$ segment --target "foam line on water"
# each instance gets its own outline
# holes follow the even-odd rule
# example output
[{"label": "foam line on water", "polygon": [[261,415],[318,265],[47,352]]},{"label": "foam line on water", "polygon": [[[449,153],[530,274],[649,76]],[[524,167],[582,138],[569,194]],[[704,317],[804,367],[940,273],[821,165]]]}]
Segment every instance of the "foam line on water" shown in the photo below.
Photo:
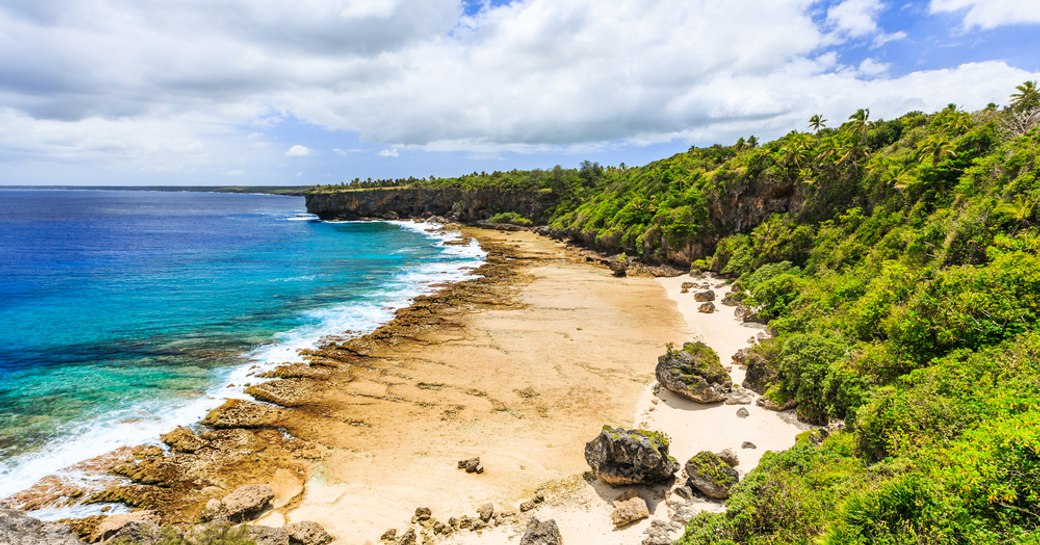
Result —
[{"label": "foam line on water", "polygon": [[[187,403],[152,402],[113,412],[93,421],[79,425],[67,431],[62,439],[45,446],[37,453],[18,457],[0,467],[0,499],[30,487],[45,475],[56,474],[68,481],[89,484],[91,477],[80,472],[65,469],[79,462],[105,454],[123,446],[156,443],[160,435],[179,425],[190,425],[198,422],[211,410],[230,398],[251,399],[244,391],[245,384],[263,382],[259,375],[283,363],[302,362],[298,351],[318,346],[328,339],[360,336],[373,331],[393,318],[397,310],[410,304],[418,296],[433,293],[437,285],[477,278],[474,270],[482,264],[486,253],[474,239],[464,246],[457,243],[461,235],[430,222],[393,221],[389,223],[422,233],[442,248],[442,254],[435,260],[402,272],[385,283],[381,290],[369,297],[369,301],[361,304],[342,304],[306,311],[307,324],[275,335],[272,341],[246,354],[247,363],[220,372],[213,387],[203,396]],[[40,518],[55,519],[66,517],[74,510],[70,508],[39,511]]]}]

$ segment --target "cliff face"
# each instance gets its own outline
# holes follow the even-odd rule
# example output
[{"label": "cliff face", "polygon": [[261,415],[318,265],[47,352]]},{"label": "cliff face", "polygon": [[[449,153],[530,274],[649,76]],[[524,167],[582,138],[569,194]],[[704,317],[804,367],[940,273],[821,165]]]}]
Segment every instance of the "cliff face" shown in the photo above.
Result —
[{"label": "cliff face", "polygon": [[772,214],[790,212],[797,214],[804,210],[805,196],[802,185],[788,180],[758,176],[736,178],[732,180],[720,180],[715,192],[709,195],[706,205],[706,215],[697,233],[691,236],[670,236],[651,225],[643,235],[644,243],[642,248],[627,246],[621,242],[619,233],[606,233],[594,231],[572,230],[554,231],[549,233],[556,237],[569,239],[581,245],[612,254],[623,252],[652,263],[662,263],[687,268],[694,260],[713,255],[718,243],[722,238],[737,233],[748,233]]},{"label": "cliff face", "polygon": [[[629,247],[622,243],[618,235],[594,231],[542,229],[543,233],[607,253],[625,253],[641,257],[646,261],[688,267],[693,260],[712,255],[719,240],[733,233],[749,232],[773,213],[792,212],[797,213],[802,209],[805,199],[801,186],[791,181],[758,176],[721,180],[716,191],[709,197],[701,228],[692,236],[670,236],[655,227],[649,227],[644,237],[645,242],[642,248]],[[395,219],[440,216],[465,223],[481,222],[500,212],[514,212],[529,218],[537,225],[546,225],[559,198],[552,192],[527,189],[393,188],[375,188],[363,190],[308,194],[306,200],[308,211],[326,220],[353,220],[369,218]]]},{"label": "cliff face", "polygon": [[467,191],[455,188],[377,188],[364,190],[308,194],[306,198],[307,210],[323,219],[355,220],[366,218],[416,218],[439,216],[466,223],[485,220],[494,215],[503,212],[516,212],[539,224],[547,222],[549,218],[549,210],[557,203],[557,196],[551,192],[513,189],[482,189]]}]

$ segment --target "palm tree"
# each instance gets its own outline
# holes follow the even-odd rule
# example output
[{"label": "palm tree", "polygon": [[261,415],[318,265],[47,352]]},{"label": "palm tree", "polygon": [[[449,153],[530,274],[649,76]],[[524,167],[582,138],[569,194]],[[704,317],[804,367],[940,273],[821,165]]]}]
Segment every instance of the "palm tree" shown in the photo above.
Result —
[{"label": "palm tree", "polygon": [[924,143],[919,153],[919,157],[930,156],[932,160],[932,166],[936,165],[943,158],[956,156],[955,146],[947,140],[939,138],[931,138]]},{"label": "palm tree", "polygon": [[1022,111],[1029,110],[1040,107],[1040,91],[1037,90],[1037,81],[1027,81],[1015,88],[1017,92],[1010,95],[1011,101],[1011,105],[1015,110]]},{"label": "palm tree", "polygon": [[1017,194],[1013,200],[1003,202],[994,209],[995,213],[1007,216],[1019,223],[1027,224],[1034,214],[1037,205],[1037,201],[1024,194]]},{"label": "palm tree", "polygon": [[826,127],[825,123],[827,120],[823,118],[821,114],[815,114],[810,118],[809,123],[809,127],[813,129],[815,133],[821,129]]},{"label": "palm tree", "polygon": [[853,128],[857,133],[861,133],[865,132],[870,113],[870,109],[859,108],[854,114],[849,117],[849,121],[853,121]]}]

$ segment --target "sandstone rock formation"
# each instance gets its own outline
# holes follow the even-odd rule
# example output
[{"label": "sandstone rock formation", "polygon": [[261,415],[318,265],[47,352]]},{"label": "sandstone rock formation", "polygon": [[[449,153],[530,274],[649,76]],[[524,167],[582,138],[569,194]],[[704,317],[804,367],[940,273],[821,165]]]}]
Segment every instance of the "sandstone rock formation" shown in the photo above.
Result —
[{"label": "sandstone rock formation", "polygon": [[611,514],[611,519],[615,528],[620,528],[647,518],[650,516],[649,510],[646,501],[639,497],[634,490],[628,490],[613,501],[614,508]]},{"label": "sandstone rock formation", "polygon": [[202,518],[206,520],[224,519],[234,522],[240,522],[253,519],[268,508],[274,496],[273,490],[270,486],[261,484],[254,484],[240,487],[221,500],[211,500],[207,505]]}]

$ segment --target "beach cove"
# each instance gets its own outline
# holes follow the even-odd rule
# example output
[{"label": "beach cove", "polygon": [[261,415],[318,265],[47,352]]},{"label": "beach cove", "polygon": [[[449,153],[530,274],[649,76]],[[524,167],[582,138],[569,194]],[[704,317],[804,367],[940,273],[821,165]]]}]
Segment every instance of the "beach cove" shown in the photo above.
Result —
[{"label": "beach cove", "polygon": [[[698,450],[738,449],[743,441],[752,441],[759,448],[740,452],[742,473],[750,470],[766,450],[788,448],[803,427],[788,416],[745,404],[752,417],[737,418],[735,405],[700,405],[654,389],[654,367],[666,344],[701,339],[718,351],[724,363],[761,330],[742,325],[724,305],[714,314],[697,313],[692,296],[680,287],[691,278],[614,277],[596,258],[530,232],[461,228],[464,238],[475,237],[488,254],[477,279],[452,284],[400,311],[392,322],[361,338],[303,353],[308,364],[285,365],[267,373],[269,380],[246,389],[256,401],[232,399],[208,415],[200,428],[180,428],[162,437],[169,450],[147,445],[109,457],[99,467],[130,478],[95,494],[95,498],[155,510],[168,523],[195,522],[206,503],[246,484],[269,484],[275,492],[273,508],[254,523],[275,527],[306,520],[318,521],[340,543],[378,543],[388,529],[403,535],[413,526],[421,538],[448,543],[517,543],[530,516],[555,519],[568,543],[641,543],[652,530],[675,539],[682,527],[670,519],[702,509],[719,510],[722,503],[695,500],[677,508],[667,485],[639,490],[651,509],[651,517],[616,531],[610,521],[611,501],[621,492],[587,478],[583,447],[605,425],[661,430],[672,437],[672,454],[682,462]],[[477,518],[477,509],[490,503],[498,526],[434,536],[433,523],[412,518],[418,508],[430,509],[432,520]],[[480,457],[483,473],[468,473],[458,468],[458,460]],[[713,279],[720,297],[729,289]],[[731,373],[739,385],[742,370],[736,366]],[[101,521],[93,516],[84,527]]]}]

